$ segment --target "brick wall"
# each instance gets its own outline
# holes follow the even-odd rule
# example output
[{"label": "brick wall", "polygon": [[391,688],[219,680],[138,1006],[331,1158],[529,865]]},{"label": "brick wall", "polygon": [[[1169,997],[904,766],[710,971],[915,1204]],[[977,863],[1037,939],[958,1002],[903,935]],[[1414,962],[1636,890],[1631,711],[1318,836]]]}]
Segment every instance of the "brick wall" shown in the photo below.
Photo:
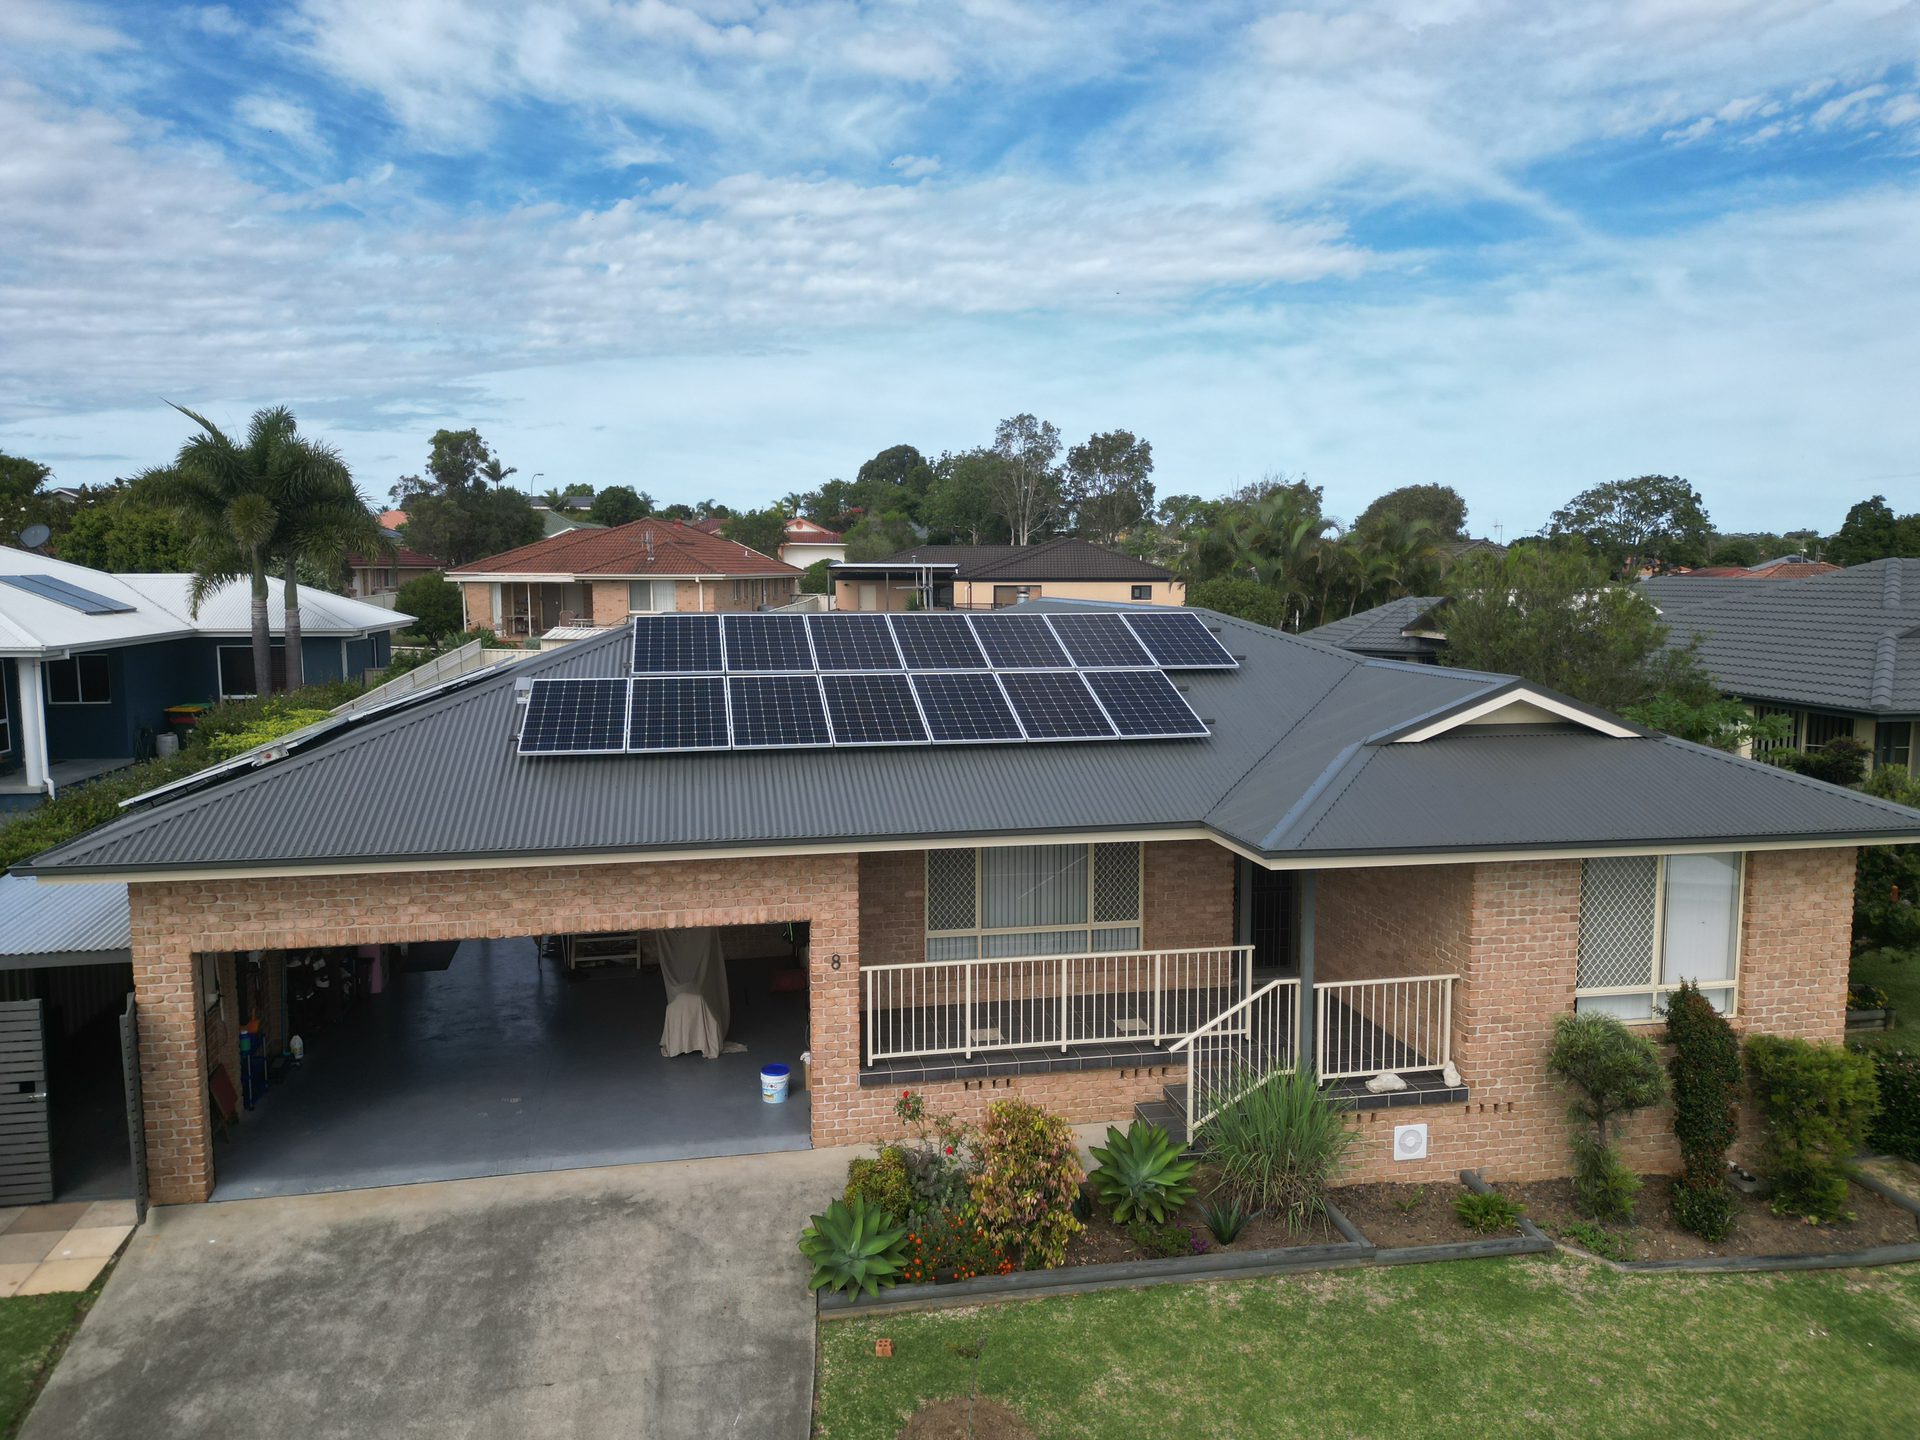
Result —
[{"label": "brick wall", "polygon": [[464,599],[466,628],[493,628],[492,605],[492,583],[474,582],[460,582]]},{"label": "brick wall", "polygon": [[1461,973],[1467,950],[1475,866],[1428,865],[1324,871],[1318,874],[1315,887],[1315,981],[1320,982]]},{"label": "brick wall", "polygon": [[860,932],[861,954],[866,963],[885,964],[918,962],[924,959],[925,889],[925,851],[866,852],[858,858],[861,901]]},{"label": "brick wall", "polygon": [[603,581],[592,583],[592,601],[591,610],[592,622],[595,626],[606,627],[626,624],[629,611],[629,590],[627,581]]},{"label": "brick wall", "polygon": [[1149,842],[1144,845],[1143,949],[1156,949],[1224,946],[1233,944],[1234,857],[1231,852],[1206,840]]}]

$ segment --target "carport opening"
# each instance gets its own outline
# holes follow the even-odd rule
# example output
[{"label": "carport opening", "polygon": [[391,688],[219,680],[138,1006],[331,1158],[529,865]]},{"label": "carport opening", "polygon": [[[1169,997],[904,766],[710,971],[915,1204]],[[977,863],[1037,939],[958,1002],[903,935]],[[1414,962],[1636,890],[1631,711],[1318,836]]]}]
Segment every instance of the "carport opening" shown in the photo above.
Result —
[{"label": "carport opening", "polygon": [[[663,932],[552,935],[400,946],[362,946],[198,957],[211,1091],[230,1086],[241,1118],[214,1130],[215,1200],[306,1193],[445,1179],[809,1147],[810,1115],[800,1059],[808,1044],[807,925],[720,927],[728,1019],[723,1053],[662,1055],[669,1000],[660,958]],[[784,1104],[763,1101],[759,1070],[770,1062],[789,1066],[793,1080]]]},{"label": "carport opening", "polygon": [[[133,1194],[133,1174],[118,1021],[134,982],[130,963],[115,962],[0,970],[0,1002],[40,1002],[36,1059],[13,1054],[3,1082],[9,1102],[4,1133],[0,1133],[0,1204],[83,1201],[125,1197]],[[41,1107],[27,1103],[44,1095]]]}]

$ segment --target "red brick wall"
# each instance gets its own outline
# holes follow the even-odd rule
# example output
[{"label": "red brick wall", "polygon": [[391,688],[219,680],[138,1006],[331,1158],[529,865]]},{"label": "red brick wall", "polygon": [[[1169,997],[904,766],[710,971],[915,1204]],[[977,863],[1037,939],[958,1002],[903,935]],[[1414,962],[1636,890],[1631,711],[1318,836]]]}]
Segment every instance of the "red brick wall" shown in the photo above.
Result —
[{"label": "red brick wall", "polygon": [[1335,870],[1318,873],[1315,889],[1315,981],[1326,982],[1462,972],[1466,957],[1475,866],[1429,865]]},{"label": "red brick wall", "polygon": [[607,627],[625,624],[629,614],[629,591],[627,581],[602,581],[592,582],[591,609],[592,622],[595,626]]},{"label": "red brick wall", "polygon": [[1143,950],[1224,946],[1233,944],[1234,857],[1231,852],[1206,840],[1148,842],[1144,845]]},{"label": "red brick wall", "polygon": [[925,851],[864,852],[858,859],[861,900],[860,935],[862,957],[867,963],[882,964],[913,963],[925,959]]},{"label": "red brick wall", "polygon": [[475,582],[460,582],[464,598],[465,620],[468,628],[493,628],[491,583]]}]

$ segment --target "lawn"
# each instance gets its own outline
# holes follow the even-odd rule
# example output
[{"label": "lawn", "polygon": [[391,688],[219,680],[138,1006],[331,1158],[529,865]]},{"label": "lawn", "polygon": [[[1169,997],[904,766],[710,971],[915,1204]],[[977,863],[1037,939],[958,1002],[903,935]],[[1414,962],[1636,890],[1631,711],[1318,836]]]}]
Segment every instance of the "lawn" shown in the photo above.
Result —
[{"label": "lawn", "polygon": [[87,1291],[0,1299],[0,1436],[7,1440],[18,1433],[43,1378],[57,1363],[72,1333],[102,1289],[111,1265]]},{"label": "lawn", "polygon": [[1920,956],[1891,960],[1883,953],[1856,958],[1851,965],[1849,975],[1851,982],[1872,984],[1886,991],[1896,1012],[1896,1025],[1887,1031],[1856,1031],[1848,1037],[1874,1045],[1893,1045],[1913,1050],[1920,1041]]},{"label": "lawn", "polygon": [[[1558,1256],[1484,1260],[1101,1292],[986,1307],[821,1323],[816,1436],[823,1440],[891,1440],[919,1400],[966,1393],[966,1364],[947,1344],[984,1336],[979,1389],[1016,1407],[1040,1440],[1062,1437],[1395,1437],[1688,1434],[1901,1436],[1920,1434],[1920,1266],[1798,1274],[1628,1276]],[[892,1338],[893,1359],[876,1358],[873,1341]]]}]

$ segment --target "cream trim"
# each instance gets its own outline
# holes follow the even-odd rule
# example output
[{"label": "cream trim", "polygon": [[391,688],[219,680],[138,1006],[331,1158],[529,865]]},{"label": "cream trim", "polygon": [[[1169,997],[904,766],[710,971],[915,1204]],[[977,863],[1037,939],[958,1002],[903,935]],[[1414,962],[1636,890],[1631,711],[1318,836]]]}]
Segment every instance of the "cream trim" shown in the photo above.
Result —
[{"label": "cream trim", "polygon": [[1511,706],[1523,705],[1542,711],[1612,738],[1638,738],[1641,732],[1622,724],[1602,719],[1582,709],[1526,687],[1509,689],[1398,737],[1392,743],[1417,743],[1465,726],[1502,723],[1493,717],[1500,711]]}]

